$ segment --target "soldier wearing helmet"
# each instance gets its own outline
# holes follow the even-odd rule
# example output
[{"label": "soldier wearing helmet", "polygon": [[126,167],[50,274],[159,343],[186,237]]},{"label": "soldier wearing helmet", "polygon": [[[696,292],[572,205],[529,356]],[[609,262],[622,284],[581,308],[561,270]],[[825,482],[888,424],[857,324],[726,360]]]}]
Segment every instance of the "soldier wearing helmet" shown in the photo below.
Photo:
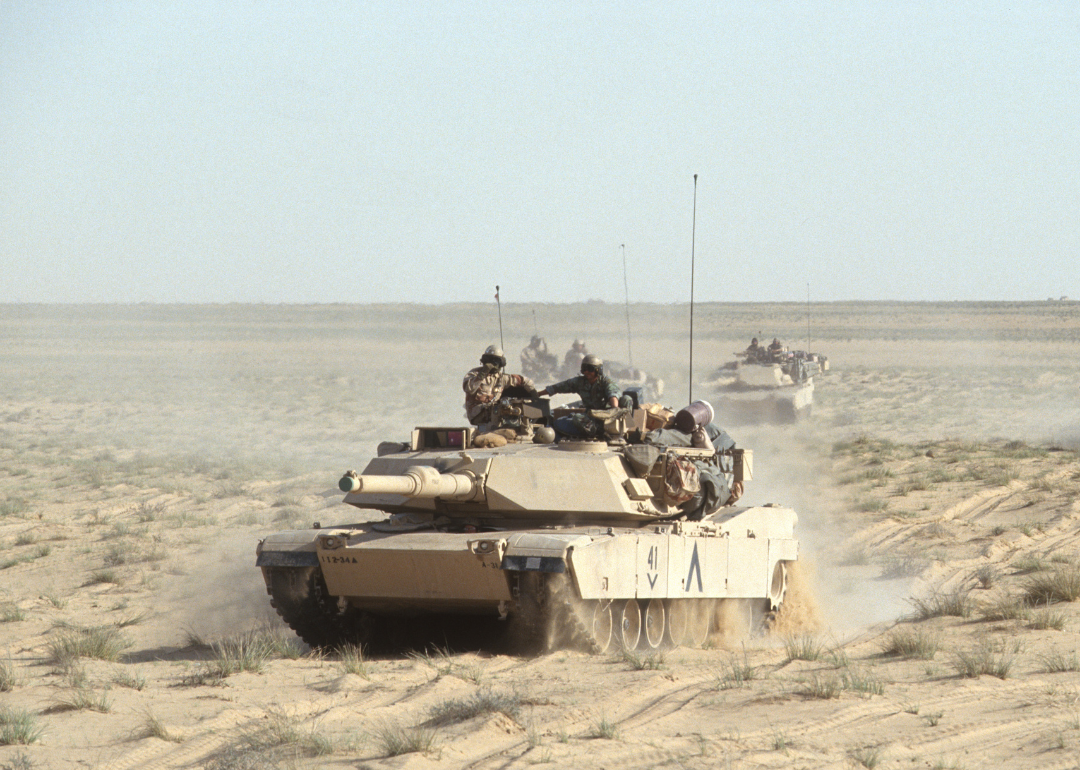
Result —
[{"label": "soldier wearing helmet", "polygon": [[775,362],[781,358],[781,355],[785,350],[783,345],[778,338],[774,338],[768,347],[767,350],[768,359]]},{"label": "soldier wearing helmet", "polygon": [[[617,384],[603,374],[603,362],[599,357],[589,354],[581,360],[580,375],[546,387],[538,393],[542,396],[563,393],[573,393],[579,396],[585,409],[600,410],[615,408],[633,408],[630,396],[621,395],[621,390]],[[579,438],[588,438],[598,436],[601,425],[587,414],[574,414],[556,419],[554,425],[557,432],[564,436]]]},{"label": "soldier wearing helmet", "polygon": [[507,361],[502,350],[494,345],[490,345],[481,356],[481,366],[472,369],[464,376],[463,387],[465,394],[465,410],[470,423],[474,425],[487,427],[494,421],[494,406],[502,397],[504,389],[508,387],[521,387],[531,395],[536,395],[536,389],[531,380],[523,376],[502,373]]}]

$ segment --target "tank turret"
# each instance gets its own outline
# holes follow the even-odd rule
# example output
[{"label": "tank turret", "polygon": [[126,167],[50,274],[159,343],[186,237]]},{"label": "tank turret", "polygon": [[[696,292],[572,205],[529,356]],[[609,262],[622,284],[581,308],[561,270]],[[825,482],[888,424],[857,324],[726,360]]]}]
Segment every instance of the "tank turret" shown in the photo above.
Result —
[{"label": "tank turret", "polygon": [[602,440],[549,442],[548,424],[561,410],[511,399],[496,412],[508,416],[505,426],[486,426],[504,441],[494,446],[474,427],[423,427],[414,429],[409,442],[385,443],[361,473],[347,471],[338,482],[346,503],[361,511],[356,523],[274,534],[260,541],[256,557],[274,606],[285,621],[311,646],[332,647],[349,642],[381,647],[446,643],[455,628],[480,629],[532,650],[570,644],[593,650],[705,644],[725,619],[740,615],[722,607],[734,602],[745,617],[765,621],[785,600],[789,564],[797,559],[796,514],[786,507],[738,507],[744,485],[752,479],[752,455],[711,422],[712,408],[700,401],[680,413],[644,407],[591,413],[606,424]]}]

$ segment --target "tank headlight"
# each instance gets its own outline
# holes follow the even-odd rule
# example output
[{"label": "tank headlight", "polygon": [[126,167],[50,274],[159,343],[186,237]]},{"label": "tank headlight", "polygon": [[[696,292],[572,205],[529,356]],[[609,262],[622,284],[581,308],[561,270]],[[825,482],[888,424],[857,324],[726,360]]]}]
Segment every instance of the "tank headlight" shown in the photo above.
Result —
[{"label": "tank headlight", "polygon": [[321,548],[325,550],[331,550],[339,548],[344,545],[343,539],[337,536],[323,536],[319,538]]},{"label": "tank headlight", "polygon": [[474,553],[481,554],[489,554],[494,552],[496,548],[495,541],[487,540],[480,540],[482,541],[477,541],[472,544]]}]

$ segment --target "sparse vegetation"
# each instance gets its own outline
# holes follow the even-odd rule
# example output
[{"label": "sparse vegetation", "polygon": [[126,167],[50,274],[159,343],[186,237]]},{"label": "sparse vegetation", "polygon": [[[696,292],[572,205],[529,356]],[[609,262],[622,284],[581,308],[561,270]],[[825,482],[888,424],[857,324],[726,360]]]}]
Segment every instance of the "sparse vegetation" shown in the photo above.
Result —
[{"label": "sparse vegetation", "polygon": [[483,689],[464,698],[443,702],[433,707],[430,712],[429,725],[440,726],[455,723],[492,713],[500,713],[517,720],[524,699],[518,693],[488,689]]},{"label": "sparse vegetation", "polygon": [[618,726],[615,722],[610,721],[607,717],[602,715],[598,719],[594,721],[591,730],[586,737],[596,739],[618,740],[620,733]]},{"label": "sparse vegetation", "polygon": [[82,657],[114,662],[120,659],[124,651],[133,643],[114,626],[86,627],[65,627],[57,629],[47,645],[50,661],[61,668],[67,668]]},{"label": "sparse vegetation", "polygon": [[13,663],[10,661],[0,661],[0,692],[9,692],[14,689],[17,683],[17,679]]},{"label": "sparse vegetation", "polygon": [[344,673],[351,674],[367,679],[369,676],[361,645],[347,644],[341,647],[337,650]]},{"label": "sparse vegetation", "polygon": [[945,594],[934,594],[925,598],[913,598],[908,600],[915,609],[915,620],[925,620],[936,617],[951,616],[966,618],[970,617],[974,609],[974,601],[967,591],[957,591]]},{"label": "sparse vegetation", "polygon": [[384,756],[391,757],[412,753],[430,754],[435,747],[436,733],[434,729],[416,726],[408,727],[385,725],[376,729],[375,738]]},{"label": "sparse vegetation", "polygon": [[663,652],[639,652],[631,650],[622,650],[620,653],[620,659],[630,665],[633,670],[658,670],[663,668],[665,661],[665,656]]},{"label": "sparse vegetation", "polygon": [[825,651],[825,645],[817,636],[802,634],[784,637],[784,645],[787,658],[785,662],[797,660],[814,661],[820,660]]},{"label": "sparse vegetation", "polygon": [[890,632],[883,642],[882,649],[882,654],[888,656],[898,656],[923,660],[929,660],[933,659],[940,647],[940,640],[936,634],[918,629],[910,628],[897,628]]},{"label": "sparse vegetation", "polygon": [[28,711],[14,708],[0,707],[0,745],[28,745],[38,741],[42,733],[42,729],[37,725],[35,717]]},{"label": "sparse vegetation", "polygon": [[1046,573],[1038,574],[1031,578],[1024,590],[1024,597],[1028,604],[1033,606],[1044,605],[1060,602],[1072,602],[1080,598],[1080,570],[1075,567],[1058,567]]},{"label": "sparse vegetation", "polygon": [[960,651],[955,653],[953,665],[961,676],[972,678],[985,674],[994,676],[1000,679],[1007,679],[1020,648],[1017,643],[1011,647],[1003,642],[992,642],[984,639],[973,651]]}]

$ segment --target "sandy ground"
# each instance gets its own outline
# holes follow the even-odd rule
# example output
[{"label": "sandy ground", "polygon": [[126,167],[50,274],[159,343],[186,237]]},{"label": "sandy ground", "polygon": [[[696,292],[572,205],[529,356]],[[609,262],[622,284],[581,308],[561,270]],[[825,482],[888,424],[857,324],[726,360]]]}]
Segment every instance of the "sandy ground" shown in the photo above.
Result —
[{"label": "sandy ground", "polygon": [[[792,505],[800,514],[801,561],[791,600],[773,634],[723,648],[602,657],[566,651],[535,659],[441,650],[369,660],[313,655],[274,618],[253,556],[258,537],[282,529],[357,519],[334,488],[343,469],[363,466],[380,440],[403,440],[413,425],[461,422],[460,376],[499,334],[494,306],[0,307],[0,768],[510,768],[539,767],[1073,768],[1080,764],[1080,606],[1080,511],[1080,303],[876,304],[801,305],[699,305],[692,397],[706,397],[710,372],[755,335],[783,339],[828,355],[833,369],[817,383],[814,416],[803,425],[732,428],[738,444],[755,449],[755,476],[744,500]],[[511,360],[537,330],[560,355],[576,336],[601,356],[633,362],[665,379],[665,401],[678,408],[689,398],[685,307],[634,305],[630,351],[621,306],[504,306],[505,339]]]}]

